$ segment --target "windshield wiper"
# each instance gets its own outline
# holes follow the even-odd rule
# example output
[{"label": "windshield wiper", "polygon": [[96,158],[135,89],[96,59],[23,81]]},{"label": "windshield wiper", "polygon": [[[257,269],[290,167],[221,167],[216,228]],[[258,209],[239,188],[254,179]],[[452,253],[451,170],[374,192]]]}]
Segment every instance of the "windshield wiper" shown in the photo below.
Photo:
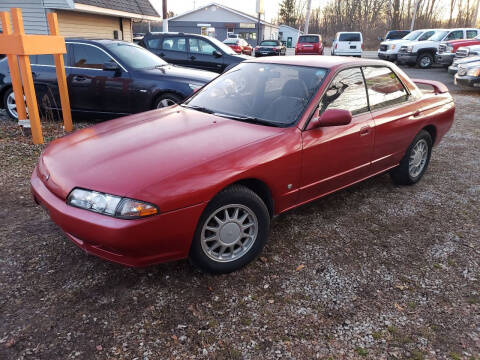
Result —
[{"label": "windshield wiper", "polygon": [[214,111],[210,109],[200,106],[195,105],[181,104],[182,107],[184,107],[196,110],[202,112],[210,114],[214,113]]},{"label": "windshield wiper", "polygon": [[251,123],[265,125],[269,126],[280,127],[284,126],[284,124],[273,122],[263,119],[251,116],[243,116],[228,114],[217,112],[216,112],[212,114],[214,115],[232,119]]}]

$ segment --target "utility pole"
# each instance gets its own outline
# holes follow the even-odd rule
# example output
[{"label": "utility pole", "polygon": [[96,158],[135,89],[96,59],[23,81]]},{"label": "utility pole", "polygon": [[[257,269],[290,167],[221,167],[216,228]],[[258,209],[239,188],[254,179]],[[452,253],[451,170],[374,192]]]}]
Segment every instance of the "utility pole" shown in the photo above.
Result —
[{"label": "utility pole", "polygon": [[162,28],[163,32],[168,32],[168,17],[167,4],[167,0],[163,0],[162,3],[162,9],[163,15]]},{"label": "utility pole", "polygon": [[472,23],[472,27],[476,27],[478,16],[479,9],[480,5],[480,0],[477,0],[474,13],[473,16]]},{"label": "utility pole", "polygon": [[412,20],[410,28],[410,31],[413,31],[415,24],[415,20],[416,18],[418,5],[420,0],[415,0],[413,13]]},{"label": "utility pole", "polygon": [[311,10],[311,0],[308,0],[306,15],[304,27],[304,34],[308,34],[309,25],[309,21]]},{"label": "utility pole", "polygon": [[257,46],[261,40],[260,41],[261,29],[261,14],[265,13],[264,12],[264,5],[263,0],[256,0],[256,11],[258,15],[257,22]]}]

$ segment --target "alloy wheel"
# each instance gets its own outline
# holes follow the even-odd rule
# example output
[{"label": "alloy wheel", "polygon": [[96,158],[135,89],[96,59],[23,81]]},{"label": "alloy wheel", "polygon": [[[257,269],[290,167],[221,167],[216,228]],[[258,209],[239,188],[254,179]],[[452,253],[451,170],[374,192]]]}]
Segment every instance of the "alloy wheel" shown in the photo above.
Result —
[{"label": "alloy wheel", "polygon": [[161,100],[160,100],[157,105],[157,109],[166,107],[171,106],[176,104],[176,102],[171,99],[165,98]]},{"label": "alloy wheel", "polygon": [[429,67],[431,64],[431,58],[429,56],[425,56],[420,59],[420,66],[423,68]]},{"label": "alloy wheel", "polygon": [[427,162],[428,154],[428,145],[426,139],[420,139],[414,146],[410,152],[409,163],[409,173],[412,178],[415,178],[419,176],[423,170]]},{"label": "alloy wheel", "polygon": [[7,104],[7,109],[14,118],[18,119],[17,106],[15,100],[15,96],[13,91],[11,91],[7,97],[6,106]]}]

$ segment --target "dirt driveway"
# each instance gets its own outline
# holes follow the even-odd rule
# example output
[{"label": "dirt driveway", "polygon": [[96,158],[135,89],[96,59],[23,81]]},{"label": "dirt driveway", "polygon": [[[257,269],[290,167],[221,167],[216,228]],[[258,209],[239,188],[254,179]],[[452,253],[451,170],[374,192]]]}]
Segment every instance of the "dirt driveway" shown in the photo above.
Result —
[{"label": "dirt driveway", "polygon": [[[278,217],[273,222],[270,240],[261,258],[237,273],[221,276],[203,275],[184,261],[142,269],[125,268],[87,255],[70,242],[41,209],[33,204],[29,191],[29,177],[41,149],[22,140],[14,124],[0,123],[0,359],[280,359],[335,359],[358,358],[383,359],[480,359],[480,94],[455,90],[454,95],[457,105],[456,122],[441,144],[434,151],[429,170],[421,182],[413,187],[394,187],[388,175],[382,175]],[[438,77],[442,69],[418,75]]]}]

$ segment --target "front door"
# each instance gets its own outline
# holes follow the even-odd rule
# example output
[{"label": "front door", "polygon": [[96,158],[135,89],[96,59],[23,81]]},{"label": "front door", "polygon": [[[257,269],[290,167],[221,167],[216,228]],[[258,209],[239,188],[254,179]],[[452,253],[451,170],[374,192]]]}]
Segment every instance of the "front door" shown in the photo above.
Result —
[{"label": "front door", "polygon": [[320,114],[327,109],[340,109],[349,110],[353,116],[351,124],[339,126],[324,127],[303,131],[302,135],[303,147],[301,202],[311,200],[348,185],[367,177],[371,173],[370,162],[373,149],[374,136],[373,129],[373,121],[368,106],[365,84],[360,68],[349,68],[339,72],[332,81],[319,104]]}]

